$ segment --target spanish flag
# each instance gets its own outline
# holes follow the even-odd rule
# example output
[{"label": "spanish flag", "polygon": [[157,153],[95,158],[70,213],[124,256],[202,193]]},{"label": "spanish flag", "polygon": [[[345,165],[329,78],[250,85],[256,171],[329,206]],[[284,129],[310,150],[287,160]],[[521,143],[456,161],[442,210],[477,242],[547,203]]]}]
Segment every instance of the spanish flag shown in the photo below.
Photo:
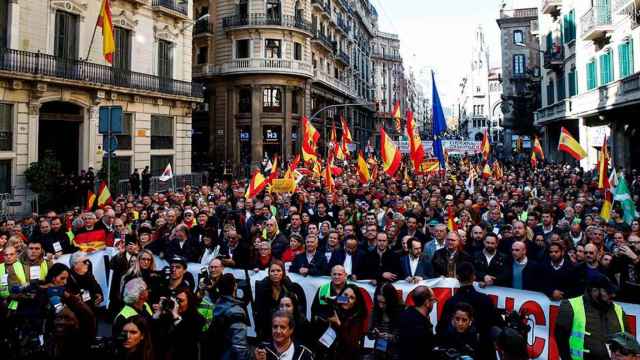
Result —
[{"label": "spanish flag", "polygon": [[455,213],[454,209],[452,205],[447,206],[447,227],[449,231],[457,231],[458,229],[457,223],[455,221]]},{"label": "spanish flag", "polygon": [[111,11],[110,0],[103,0],[101,7],[99,16],[97,22],[97,26],[100,26],[102,28],[103,40],[103,55],[106,61],[113,64],[113,55],[115,51],[114,29],[113,27]]},{"label": "spanish flag", "polygon": [[99,187],[97,201],[97,206],[102,209],[105,205],[109,205],[113,202],[109,189],[104,181],[102,181]]},{"label": "spanish flag", "polygon": [[345,160],[346,158],[346,150],[345,152],[346,147],[344,138],[344,134],[342,140],[340,143],[336,142],[334,146],[334,152],[337,160]]},{"label": "spanish flag", "polygon": [[359,179],[361,184],[367,184],[371,179],[371,177],[369,171],[368,166],[361,151],[358,152],[358,157],[357,162]]},{"label": "spanish flag", "polygon": [[421,172],[424,173],[434,173],[438,171],[439,169],[440,164],[438,160],[436,159],[431,159],[424,161],[421,165]]},{"label": "spanish flag", "polygon": [[345,118],[341,115],[342,131],[342,137],[343,141],[345,144],[349,144],[353,143],[353,140],[350,131],[348,123]]},{"label": "spanish flag", "polygon": [[534,151],[532,151],[530,160],[531,166],[534,169],[538,168],[537,167],[537,161],[536,152]]},{"label": "spanish flag", "polygon": [[484,168],[483,166],[482,176],[486,179],[492,176],[492,172],[491,168],[488,163],[485,163]]},{"label": "spanish flag", "polygon": [[401,119],[400,102],[401,101],[397,100],[394,105],[392,112],[392,117],[393,117],[396,130],[399,134],[401,131]]},{"label": "spanish flag", "polygon": [[534,138],[533,148],[532,150],[539,155],[541,160],[544,160],[544,153],[541,145],[537,136],[535,137]]},{"label": "spanish flag", "polygon": [[271,172],[269,174],[267,178],[267,183],[270,184],[276,179],[279,173],[279,169],[278,158],[277,154],[274,154],[271,168]]},{"label": "spanish flag", "polygon": [[335,188],[335,184],[332,173],[333,163],[333,154],[329,154],[324,171],[324,175],[323,173],[325,183],[326,191],[331,193],[334,192]]},{"label": "spanish flag", "polygon": [[567,153],[577,160],[582,160],[587,156],[587,152],[585,151],[577,140],[572,137],[568,130],[563,127],[562,126],[560,135],[558,149]]},{"label": "spanish flag", "polygon": [[333,121],[330,136],[330,142],[335,148],[335,146],[337,143],[337,137],[335,123]]},{"label": "spanish flag", "polygon": [[319,139],[320,134],[310,122],[305,115],[302,120],[303,124],[303,132],[302,153],[304,162],[317,160],[318,155],[317,152],[317,143]]},{"label": "spanish flag", "polygon": [[96,198],[96,194],[89,190],[88,193],[87,198],[87,202],[85,210],[87,212],[92,211]]},{"label": "spanish flag", "polygon": [[300,161],[300,155],[298,154],[290,163],[288,168],[284,176],[284,178],[290,179],[294,179],[295,177],[294,171],[295,171]]},{"label": "spanish flag", "polygon": [[483,156],[483,158],[486,162],[489,158],[490,151],[490,147],[489,140],[487,130],[485,128],[483,135],[483,137],[481,145],[481,152]]},{"label": "spanish flag", "polygon": [[606,135],[605,135],[602,147],[600,151],[597,169],[598,173],[598,189],[604,189],[608,190],[610,187],[608,175],[607,176],[609,159],[608,152],[608,143]]},{"label": "spanish flag", "polygon": [[245,193],[245,197],[247,200],[251,199],[255,197],[265,188],[268,183],[267,179],[263,176],[260,170],[256,169],[248,185],[247,189]]},{"label": "spanish flag", "polygon": [[415,131],[414,126],[413,112],[409,111],[407,113],[407,135],[409,139],[410,151],[410,156],[416,173],[420,172],[420,167],[425,157],[425,153],[421,141],[419,134]]},{"label": "spanish flag", "polygon": [[383,169],[389,176],[393,176],[399,168],[401,163],[401,156],[400,152],[396,146],[388,136],[385,131],[383,127],[380,127],[380,137],[381,155],[383,162]]}]

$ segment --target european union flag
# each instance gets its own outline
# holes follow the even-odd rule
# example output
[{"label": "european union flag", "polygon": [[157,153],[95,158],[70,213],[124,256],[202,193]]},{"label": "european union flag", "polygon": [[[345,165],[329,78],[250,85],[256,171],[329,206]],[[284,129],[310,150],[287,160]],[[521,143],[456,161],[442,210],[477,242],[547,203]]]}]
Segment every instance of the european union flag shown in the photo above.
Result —
[{"label": "european union flag", "polygon": [[433,119],[432,124],[433,146],[434,154],[439,160],[441,169],[445,169],[445,159],[441,139],[441,137],[447,129],[445,117],[442,108],[435,81],[434,74],[432,70],[432,111]]}]

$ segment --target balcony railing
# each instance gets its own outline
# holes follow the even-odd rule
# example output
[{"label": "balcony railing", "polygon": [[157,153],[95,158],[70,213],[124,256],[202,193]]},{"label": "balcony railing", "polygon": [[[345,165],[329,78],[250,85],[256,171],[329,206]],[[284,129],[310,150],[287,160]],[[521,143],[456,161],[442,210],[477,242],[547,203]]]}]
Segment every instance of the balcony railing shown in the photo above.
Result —
[{"label": "balcony railing", "polygon": [[500,18],[537,18],[538,14],[538,8],[523,8],[521,9],[509,9],[505,10],[505,9],[500,10]]},{"label": "balcony railing", "polygon": [[544,51],[544,63],[543,65],[545,69],[550,69],[560,67],[564,64],[564,59],[563,46],[561,45],[555,46],[555,43],[553,49]]},{"label": "balcony railing", "polygon": [[277,26],[298,29],[310,33],[312,29],[311,23],[306,21],[302,18],[296,16],[284,15],[279,17],[269,16],[263,13],[253,13],[246,17],[237,15],[223,18],[223,29],[229,29],[242,27],[265,26]]},{"label": "balcony railing", "polygon": [[194,68],[194,76],[219,75],[238,73],[281,73],[312,77],[312,69],[310,64],[302,61],[273,58],[248,58],[244,59],[237,59],[227,62],[220,66],[207,65],[198,68]]},{"label": "balcony railing", "polygon": [[107,85],[128,88],[145,91],[152,91],[174,95],[193,97],[203,97],[201,84],[188,82],[120,69],[108,66],[75,59],[62,58],[42,53],[36,53],[19,50],[0,48],[0,71],[5,71],[51,77],[66,80],[73,80],[87,82],[96,85]]},{"label": "balcony railing", "polygon": [[329,50],[329,51],[334,52],[336,49],[337,44],[319,30],[316,30],[314,34],[313,39],[319,42]]},{"label": "balcony railing", "polygon": [[375,51],[372,53],[372,57],[392,61],[401,61],[402,59],[400,55],[399,54],[389,53],[383,53],[380,51]]},{"label": "balcony railing", "polygon": [[350,27],[346,21],[342,18],[341,17],[337,19],[337,23],[338,27],[346,33],[348,34],[350,31]]},{"label": "balcony railing", "polygon": [[598,38],[603,34],[610,30],[612,22],[611,11],[609,4],[594,6],[587,11],[581,18],[582,31],[581,35],[584,40],[593,40]]},{"label": "balcony railing", "polygon": [[554,120],[560,120],[567,117],[571,115],[572,111],[572,102],[568,99],[564,99],[553,104],[539,109],[539,110],[534,113],[535,121],[536,124],[540,124]]},{"label": "balcony railing", "polygon": [[336,52],[336,58],[344,63],[344,64],[349,65],[350,62],[350,58],[344,51],[340,50]]},{"label": "balcony railing", "polygon": [[612,9],[614,13],[619,14],[621,15],[626,14],[630,11],[634,10],[640,5],[640,1],[638,0],[613,0]]},{"label": "balcony railing", "polygon": [[349,96],[353,96],[353,92],[351,88],[347,83],[332,76],[324,72],[320,71],[316,69],[314,72],[314,80],[321,82],[340,91]]},{"label": "balcony railing", "polygon": [[209,22],[209,21],[205,19],[206,20],[199,20],[195,23],[194,30],[194,35],[207,34],[214,34],[214,24],[210,23]]},{"label": "balcony railing", "polygon": [[160,7],[168,9],[187,16],[188,14],[188,7],[186,2],[182,4],[181,0],[153,0],[152,5],[154,7]]},{"label": "balcony railing", "polygon": [[636,73],[636,74],[631,75],[621,80],[621,86],[620,90],[622,95],[626,95],[632,92],[634,92],[640,90],[640,73]]}]

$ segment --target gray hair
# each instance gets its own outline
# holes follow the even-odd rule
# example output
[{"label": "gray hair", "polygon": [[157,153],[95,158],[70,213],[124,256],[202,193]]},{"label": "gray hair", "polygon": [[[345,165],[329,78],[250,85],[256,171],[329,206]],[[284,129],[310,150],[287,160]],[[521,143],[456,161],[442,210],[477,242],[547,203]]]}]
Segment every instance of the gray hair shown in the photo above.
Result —
[{"label": "gray hair", "polygon": [[86,258],[87,258],[87,253],[82,251],[77,251],[70,256],[69,261],[69,265],[72,269],[81,259]]},{"label": "gray hair", "polygon": [[134,278],[126,283],[123,294],[123,302],[127,305],[132,305],[136,303],[139,299],[140,295],[147,289],[147,285],[142,278]]}]

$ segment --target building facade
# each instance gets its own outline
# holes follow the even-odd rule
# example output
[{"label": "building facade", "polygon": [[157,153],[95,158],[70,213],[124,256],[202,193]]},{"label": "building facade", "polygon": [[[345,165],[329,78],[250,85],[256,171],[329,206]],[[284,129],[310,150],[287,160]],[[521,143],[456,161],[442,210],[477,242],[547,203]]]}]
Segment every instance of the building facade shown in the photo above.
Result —
[{"label": "building facade", "polygon": [[509,8],[505,6],[500,11],[500,17],[496,20],[500,29],[502,61],[501,67],[502,77],[502,93],[500,106],[503,114],[503,156],[508,158],[512,156],[513,142],[513,136],[523,134],[530,135],[533,131],[533,113],[539,105],[540,69],[540,61],[538,39],[538,11],[537,7],[521,8]]},{"label": "building facade", "polygon": [[597,155],[605,135],[610,136],[609,145],[612,150],[614,164],[618,167],[636,167],[640,165],[640,150],[631,144],[640,137],[639,126],[633,120],[640,111],[640,80],[637,44],[640,40],[640,2],[632,0],[610,1],[600,0],[591,2],[548,0],[543,2],[539,13],[540,33],[540,46],[543,51],[544,68],[541,93],[542,105],[536,114],[536,124],[542,131],[543,146],[552,160],[568,160],[567,155],[557,151],[560,128],[565,127],[577,138],[588,153],[588,157],[582,161],[582,165],[588,168],[595,166]]},{"label": "building facade", "polygon": [[[348,121],[357,147],[367,142],[373,128],[373,77],[371,57],[372,40],[375,34],[374,10],[370,3],[360,0],[225,0],[217,1],[195,0],[194,7],[197,20],[195,26],[193,76],[206,83],[205,102],[194,114],[194,161],[205,167],[208,161],[226,164],[235,169],[235,173],[247,173],[251,165],[278,152],[286,159],[292,157],[298,150],[301,137],[301,118],[308,116],[322,135],[320,147],[325,152],[324,142],[333,121],[340,130],[339,116],[343,114]],[[322,111],[327,105],[364,104],[360,106],[335,107]]]},{"label": "building facade", "polygon": [[107,135],[103,136],[101,114],[105,107],[116,106],[123,110],[123,131],[116,136],[118,146],[115,152],[122,176],[126,177],[135,168],[150,166],[153,173],[158,176],[167,164],[171,163],[176,174],[191,173],[191,107],[201,100],[202,87],[191,83],[191,6],[176,0],[112,0],[112,14],[116,47],[112,66],[103,59],[101,28],[95,29],[101,1],[57,0],[32,2],[3,1],[0,5],[0,193],[10,192],[16,200],[24,200],[29,194],[23,173],[31,163],[49,155],[59,161],[66,175],[90,167],[101,169]]}]

